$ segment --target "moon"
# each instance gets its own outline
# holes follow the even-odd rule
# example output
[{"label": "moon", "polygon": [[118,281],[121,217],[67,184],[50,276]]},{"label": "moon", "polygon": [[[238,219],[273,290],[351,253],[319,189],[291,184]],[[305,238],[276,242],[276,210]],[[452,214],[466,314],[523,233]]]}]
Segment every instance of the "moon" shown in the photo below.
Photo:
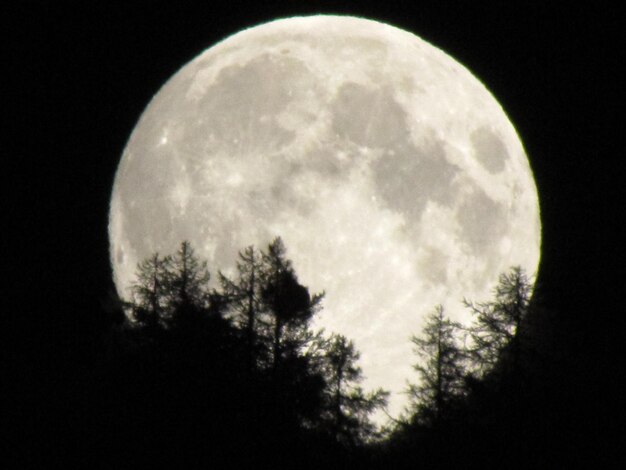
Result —
[{"label": "moon", "polygon": [[447,54],[407,31],[369,19],[339,16],[311,16],[277,20],[242,31],[213,46],[182,67],[153,97],[129,138],[115,176],[109,215],[110,256],[117,290],[126,299],[138,262],[155,252],[173,254],[182,240],[189,240],[211,269],[233,274],[237,252],[250,244],[263,248],[276,236],[282,237],[300,282],[314,292],[326,291],[324,307],[313,326],[348,336],[360,351],[365,387],[391,390],[389,413],[397,416],[406,404],[406,380],[414,381],[410,336],[420,332],[424,316],[440,303],[451,318],[467,322],[468,316],[461,299],[488,300],[499,275],[515,264],[534,274],[539,263],[541,232],[537,192],[529,162],[516,131],[497,101],[477,78]]}]

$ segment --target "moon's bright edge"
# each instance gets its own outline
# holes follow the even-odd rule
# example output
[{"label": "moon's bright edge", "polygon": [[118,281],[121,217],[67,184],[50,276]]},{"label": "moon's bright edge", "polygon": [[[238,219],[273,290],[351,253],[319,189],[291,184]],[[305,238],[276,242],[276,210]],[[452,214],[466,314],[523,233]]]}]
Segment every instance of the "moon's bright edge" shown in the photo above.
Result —
[{"label": "moon's bright edge", "polygon": [[199,55],[171,78],[150,102],[132,133],[117,169],[110,207],[109,228],[111,261],[118,294],[127,299],[137,263],[155,252],[173,254],[182,240],[189,240],[214,273],[220,270],[232,274],[238,250],[252,244],[263,249],[276,235],[282,236],[300,281],[313,292],[326,291],[324,308],[314,325],[352,338],[360,352],[366,387],[382,387],[392,392],[389,413],[396,416],[406,403],[406,380],[415,380],[411,365],[415,361],[409,337],[421,331],[423,317],[439,302],[454,319],[468,321],[461,299],[487,300],[500,273],[517,264],[533,275],[539,263],[541,235],[537,193],[529,162],[513,126],[496,100],[468,70],[438,49],[410,33],[382,23],[353,17],[313,16],[274,21],[237,33]]}]

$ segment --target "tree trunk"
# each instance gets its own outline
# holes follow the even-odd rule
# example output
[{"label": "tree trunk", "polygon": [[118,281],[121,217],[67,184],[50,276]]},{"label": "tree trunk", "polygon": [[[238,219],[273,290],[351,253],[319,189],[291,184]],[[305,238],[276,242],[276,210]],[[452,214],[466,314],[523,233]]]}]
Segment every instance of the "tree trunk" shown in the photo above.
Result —
[{"label": "tree trunk", "polygon": [[439,422],[441,417],[443,405],[443,390],[442,367],[442,347],[441,343],[442,329],[441,320],[438,325],[437,340],[437,346],[436,369],[436,392],[435,390],[436,421]]},{"label": "tree trunk", "polygon": [[334,428],[333,432],[335,441],[338,441],[341,428],[341,425],[343,420],[343,416],[341,408],[341,390],[343,370],[340,366],[337,375],[336,384],[334,409],[335,417],[334,424]]},{"label": "tree trunk", "polygon": [[276,375],[278,371],[280,363],[281,348],[280,345],[283,325],[280,317],[276,315],[276,322],[274,327],[274,331],[273,358],[273,366],[274,374]]},{"label": "tree trunk", "polygon": [[255,278],[255,271],[253,266],[252,268],[250,280],[250,285],[248,291],[247,331],[247,341],[248,345],[247,356],[248,368],[250,372],[254,368],[254,363],[255,330],[255,313],[254,304]]}]

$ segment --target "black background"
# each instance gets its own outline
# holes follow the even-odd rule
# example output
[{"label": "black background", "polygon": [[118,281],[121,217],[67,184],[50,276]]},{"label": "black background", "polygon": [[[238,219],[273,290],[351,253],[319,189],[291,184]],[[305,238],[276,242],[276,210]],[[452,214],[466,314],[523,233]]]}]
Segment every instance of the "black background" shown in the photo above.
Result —
[{"label": "black background", "polygon": [[[543,238],[539,283],[542,303],[559,314],[579,345],[581,387],[597,387],[585,396],[598,413],[613,413],[616,408],[602,407],[602,384],[616,384],[617,354],[623,322],[618,298],[626,291],[622,270],[622,242],[616,233],[624,214],[622,193],[623,143],[618,128],[619,67],[624,40],[618,15],[604,2],[582,2],[565,6],[547,6],[541,2],[429,2],[297,2],[282,1],[232,2],[15,2],[15,6],[4,6],[5,77],[11,83],[3,89],[7,137],[3,161],[9,175],[3,205],[10,238],[3,243],[9,282],[11,326],[20,329],[29,320],[28,340],[16,332],[13,337],[30,346],[54,344],[58,351],[58,338],[71,337],[81,310],[97,308],[113,288],[108,258],[108,206],[115,170],[128,137],[149,100],[172,74],[203,50],[240,29],[281,17],[318,13],[351,14],[386,22],[414,33],[453,56],[475,74],[502,104],[524,143],[536,180],[540,198]],[[35,347],[14,369],[28,373],[32,368],[24,361],[39,361],[42,349]]]}]

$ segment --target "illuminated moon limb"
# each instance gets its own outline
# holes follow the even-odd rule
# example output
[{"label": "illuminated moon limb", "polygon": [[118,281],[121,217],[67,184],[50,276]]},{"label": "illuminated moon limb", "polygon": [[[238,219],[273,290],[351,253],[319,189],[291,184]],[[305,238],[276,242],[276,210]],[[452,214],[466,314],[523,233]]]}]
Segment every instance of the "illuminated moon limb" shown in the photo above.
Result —
[{"label": "illuminated moon limb", "polygon": [[541,236],[537,192],[528,160],[517,134],[499,104],[469,71],[438,49],[410,33],[385,24],[358,18],[331,16],[314,16],[279,20],[240,32],[212,47],[183,67],[153,98],[130,137],[117,171],[111,202],[109,229],[115,283],[121,296],[126,297],[137,263],[156,251],[173,254],[181,240],[189,240],[213,271],[233,269],[238,250],[250,244],[264,247],[274,236],[282,236],[301,282],[314,292],[327,291],[317,326],[349,336],[361,352],[367,387],[383,387],[392,391],[389,412],[396,416],[404,407],[406,379],[412,379],[413,356],[409,336],[421,331],[422,319],[439,302],[454,319],[468,320],[460,299],[486,300],[500,273],[517,264],[534,274],[538,265]]}]

